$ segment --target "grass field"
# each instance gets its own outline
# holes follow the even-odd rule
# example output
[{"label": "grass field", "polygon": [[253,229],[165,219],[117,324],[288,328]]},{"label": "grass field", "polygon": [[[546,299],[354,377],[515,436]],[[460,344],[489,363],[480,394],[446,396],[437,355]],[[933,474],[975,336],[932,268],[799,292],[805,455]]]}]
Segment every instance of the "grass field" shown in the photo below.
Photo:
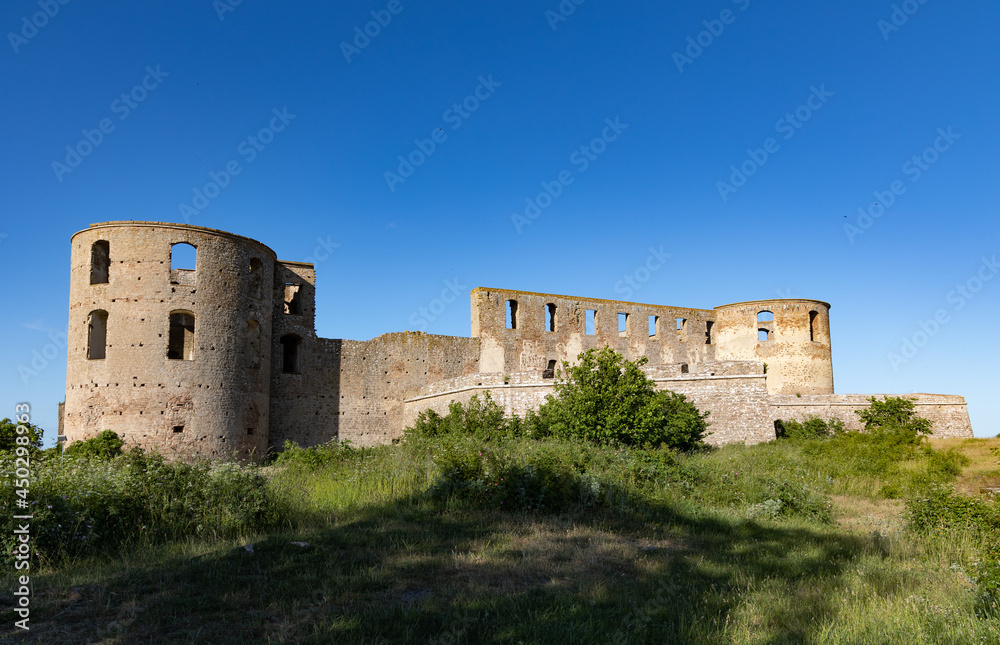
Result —
[{"label": "grass field", "polygon": [[[437,479],[437,452],[396,446],[350,451],[322,465],[280,464],[264,469],[270,491],[287,512],[266,532],[128,543],[111,553],[67,555],[32,568],[31,633],[13,629],[13,575],[4,576],[2,597],[6,617],[0,635],[7,642],[82,643],[731,643],[748,644],[811,643],[1000,643],[1000,611],[984,605],[975,575],[990,532],[969,524],[916,533],[906,528],[907,501],[927,487],[950,482],[964,495],[1000,481],[1000,439],[931,441],[936,450],[924,450],[888,466],[806,442],[776,442],[752,447],[734,446],[678,458],[661,477],[620,468],[638,457],[608,450],[585,454],[605,490],[614,476],[619,488],[600,503],[572,504],[554,511],[507,510],[427,493]],[[547,455],[560,459],[569,448],[554,446]]]}]

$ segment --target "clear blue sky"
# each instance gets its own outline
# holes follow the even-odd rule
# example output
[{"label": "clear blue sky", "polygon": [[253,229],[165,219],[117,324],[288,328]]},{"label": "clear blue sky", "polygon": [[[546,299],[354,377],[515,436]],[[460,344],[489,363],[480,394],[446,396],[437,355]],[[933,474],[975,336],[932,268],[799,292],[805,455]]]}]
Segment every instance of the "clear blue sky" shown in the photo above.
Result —
[{"label": "clear blue sky", "polygon": [[[752,0],[675,3],[584,1],[446,3],[408,0],[281,3],[231,0],[160,3],[7,0],[0,11],[3,149],[0,158],[0,286],[6,313],[0,320],[0,416],[11,416],[16,402],[30,401],[51,442],[65,385],[65,350],[52,342],[67,324],[69,237],[92,222],[134,219],[192,223],[256,237],[286,260],[317,261],[319,335],[360,340],[404,329],[468,336],[468,289],[487,286],[707,308],[731,302],[782,296],[830,301],[836,391],[965,394],[977,436],[1000,433],[997,381],[1000,277],[992,259],[1000,252],[1000,118],[999,6],[986,0],[818,3]],[[651,247],[671,257],[641,283]],[[433,302],[456,281],[462,297],[444,307]],[[941,309],[943,323],[920,330]],[[227,163],[240,171],[226,182]]]}]

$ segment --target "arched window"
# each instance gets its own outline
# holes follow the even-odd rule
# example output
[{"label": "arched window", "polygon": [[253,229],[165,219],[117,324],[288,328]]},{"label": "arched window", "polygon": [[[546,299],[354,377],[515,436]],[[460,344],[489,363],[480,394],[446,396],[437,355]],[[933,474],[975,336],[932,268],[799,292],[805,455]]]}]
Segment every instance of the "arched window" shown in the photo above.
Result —
[{"label": "arched window", "polygon": [[681,363],[680,370],[681,374],[688,374],[689,372],[689,367],[688,363]]},{"label": "arched window", "polygon": [[809,311],[809,333],[810,341],[816,341],[816,325],[818,314],[818,312],[814,311]]},{"label": "arched window", "polygon": [[195,333],[195,317],[193,313],[188,311],[174,311],[169,314],[169,330],[167,358],[173,360],[193,360]]},{"label": "arched window", "polygon": [[259,367],[260,359],[260,325],[254,320],[248,320],[247,327],[246,345],[247,359],[248,368],[255,369]]},{"label": "arched window", "polygon": [[257,258],[252,258],[249,262],[249,267],[248,271],[249,279],[249,295],[254,298],[260,299],[262,294],[262,261]]},{"label": "arched window", "polygon": [[773,312],[766,310],[758,312],[757,319],[758,322],[770,322],[774,320]]},{"label": "arched window", "polygon": [[193,245],[186,243],[176,243],[171,246],[170,261],[171,259],[170,282],[174,284],[194,285],[197,265],[197,249]]},{"label": "arched window", "polygon": [[296,374],[300,372],[299,348],[301,339],[298,335],[291,334],[280,337],[280,342],[282,346],[282,372]]},{"label": "arched window", "polygon": [[552,303],[548,303],[545,305],[546,331],[552,332],[556,332],[556,318],[557,306]]},{"label": "arched window", "polygon": [[103,284],[109,282],[109,267],[110,263],[109,248],[109,242],[105,240],[98,240],[92,245],[91,254],[91,263],[90,284]]},{"label": "arched window", "polygon": [[770,340],[770,333],[768,329],[764,328],[758,328],[758,342],[765,342]]},{"label": "arched window", "polygon": [[108,313],[102,310],[91,311],[88,317],[88,334],[87,359],[98,360],[106,359],[107,328]]},{"label": "arched window", "polygon": [[557,360],[549,360],[547,364],[547,368],[543,372],[543,379],[550,379],[554,378],[557,364]]}]

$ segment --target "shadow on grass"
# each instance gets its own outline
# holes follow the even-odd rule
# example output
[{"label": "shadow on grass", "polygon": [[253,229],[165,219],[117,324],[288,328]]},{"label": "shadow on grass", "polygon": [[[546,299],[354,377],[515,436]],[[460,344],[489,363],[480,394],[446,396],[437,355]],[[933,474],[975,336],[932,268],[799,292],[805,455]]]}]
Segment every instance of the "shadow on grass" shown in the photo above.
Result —
[{"label": "shadow on grass", "polygon": [[[439,511],[416,499],[357,512],[328,529],[271,536],[253,545],[253,554],[241,548],[223,549],[193,559],[152,555],[138,564],[109,563],[88,570],[83,564],[49,576],[36,576],[29,640],[40,642],[357,643],[713,643],[728,642],[734,613],[753,613],[748,623],[766,644],[806,641],[818,622],[833,615],[841,575],[852,559],[878,548],[874,542],[817,525],[763,524],[693,515],[667,506],[645,510],[641,520],[630,514],[584,512],[561,515],[533,516],[467,511]],[[795,595],[794,602],[762,603],[768,592]],[[5,621],[3,637],[13,637],[12,620]]]}]

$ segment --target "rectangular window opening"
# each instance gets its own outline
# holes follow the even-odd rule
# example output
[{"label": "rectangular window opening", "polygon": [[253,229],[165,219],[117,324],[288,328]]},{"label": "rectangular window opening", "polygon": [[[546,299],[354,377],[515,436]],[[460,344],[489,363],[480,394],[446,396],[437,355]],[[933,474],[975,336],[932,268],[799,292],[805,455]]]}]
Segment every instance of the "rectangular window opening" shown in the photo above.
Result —
[{"label": "rectangular window opening", "polygon": [[586,335],[595,335],[596,323],[596,310],[591,310],[587,309],[589,310],[585,310],[585,331]]},{"label": "rectangular window opening", "polygon": [[175,433],[181,433],[185,430],[183,425],[179,425],[177,426],[173,426],[172,430],[174,434]]},{"label": "rectangular window opening", "polygon": [[628,321],[629,313],[619,312],[618,315],[618,330],[620,336],[625,336],[627,333],[628,325]]},{"label": "rectangular window opening", "polygon": [[557,308],[555,304],[549,303],[545,305],[546,331],[551,332],[556,332],[556,316]]},{"label": "rectangular window opening", "polygon": [[758,331],[758,342],[765,342],[769,340],[769,333],[767,329],[761,328]]},{"label": "rectangular window opening", "polygon": [[712,333],[714,322],[712,321],[706,321],[706,337],[705,344],[710,345],[712,344]]},{"label": "rectangular window opening", "polygon": [[506,329],[517,329],[517,301],[512,299],[506,301]]},{"label": "rectangular window opening", "polygon": [[657,333],[658,321],[659,317],[654,315],[650,315],[648,321],[649,329],[648,331],[649,337],[656,337]]},{"label": "rectangular window opening", "polygon": [[288,283],[284,288],[284,313],[288,315],[299,315],[302,313],[301,298],[301,285]]}]

